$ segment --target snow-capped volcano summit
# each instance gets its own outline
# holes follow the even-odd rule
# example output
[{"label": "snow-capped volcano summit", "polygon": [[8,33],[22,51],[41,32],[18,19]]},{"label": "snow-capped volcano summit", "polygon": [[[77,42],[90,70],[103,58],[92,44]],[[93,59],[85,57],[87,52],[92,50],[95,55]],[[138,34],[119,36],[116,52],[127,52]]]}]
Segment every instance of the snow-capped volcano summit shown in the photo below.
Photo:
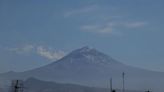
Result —
[{"label": "snow-capped volcano summit", "polygon": [[99,54],[103,54],[101,53],[95,49],[93,48],[91,48],[87,46],[85,47],[83,47],[79,49],[73,51],[69,54],[72,55],[76,56],[79,55],[91,55],[98,56]]},{"label": "snow-capped volcano summit", "polygon": [[[93,48],[91,48],[87,46],[86,46],[84,47],[83,47],[79,49],[73,51],[61,60],[66,59],[67,59],[67,62],[74,62],[72,61],[77,62],[85,62],[89,64],[89,63],[100,64],[109,64],[113,63],[111,64],[119,63],[121,62],[118,62],[111,58],[111,57],[104,54],[100,52]],[[61,61],[60,59],[59,61]]]},{"label": "snow-capped volcano summit", "polygon": [[84,52],[88,52],[92,50],[96,50],[88,46],[85,46],[81,48],[74,51]]},{"label": "snow-capped volcano summit", "polygon": [[88,47],[89,46],[86,46],[81,48],[76,50],[75,50],[70,53],[70,55],[79,55],[92,54],[97,54],[98,51],[96,49]]}]

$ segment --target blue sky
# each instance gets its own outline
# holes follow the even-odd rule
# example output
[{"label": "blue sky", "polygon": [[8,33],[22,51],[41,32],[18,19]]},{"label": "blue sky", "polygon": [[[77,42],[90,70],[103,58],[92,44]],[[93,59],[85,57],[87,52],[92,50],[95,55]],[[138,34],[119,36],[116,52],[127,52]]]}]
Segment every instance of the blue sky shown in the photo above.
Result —
[{"label": "blue sky", "polygon": [[97,49],[109,55],[117,60],[126,64],[147,69],[158,71],[164,71],[163,64],[164,66],[164,42],[163,44],[164,35],[163,27],[164,21],[164,1],[162,0],[0,0],[0,72],[4,72],[12,70],[15,71],[22,71],[42,66],[52,62],[61,58],[68,53],[73,50],[85,46],[89,46]]}]

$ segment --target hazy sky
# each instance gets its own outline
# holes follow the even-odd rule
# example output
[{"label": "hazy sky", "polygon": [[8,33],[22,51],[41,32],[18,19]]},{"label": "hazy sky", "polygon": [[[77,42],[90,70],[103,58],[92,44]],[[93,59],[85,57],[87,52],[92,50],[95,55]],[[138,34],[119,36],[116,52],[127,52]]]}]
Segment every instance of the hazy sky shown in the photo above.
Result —
[{"label": "hazy sky", "polygon": [[115,59],[126,64],[147,69],[159,71],[164,71],[164,41],[163,43],[164,37],[164,11],[164,0],[0,0],[0,72],[4,72],[12,70],[17,71],[22,71],[38,67],[52,62],[59,59],[71,51],[75,49],[80,48],[86,45],[97,49],[102,52],[106,53]]}]

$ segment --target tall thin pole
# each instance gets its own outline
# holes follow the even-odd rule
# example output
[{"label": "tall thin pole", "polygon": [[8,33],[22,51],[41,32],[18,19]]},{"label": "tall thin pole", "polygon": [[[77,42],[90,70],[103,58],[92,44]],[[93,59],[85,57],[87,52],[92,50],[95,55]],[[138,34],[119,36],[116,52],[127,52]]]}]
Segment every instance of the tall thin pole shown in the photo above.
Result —
[{"label": "tall thin pole", "polygon": [[17,92],[18,90],[18,80],[16,80],[16,83],[14,87],[14,92]]},{"label": "tall thin pole", "polygon": [[13,86],[14,88],[13,92],[23,92],[23,84],[19,83],[22,81],[19,82],[19,80],[16,80]]},{"label": "tall thin pole", "polygon": [[123,85],[122,92],[125,92],[125,73],[123,71],[122,75]]},{"label": "tall thin pole", "polygon": [[112,92],[113,91],[112,84],[112,77],[110,80],[110,91]]}]

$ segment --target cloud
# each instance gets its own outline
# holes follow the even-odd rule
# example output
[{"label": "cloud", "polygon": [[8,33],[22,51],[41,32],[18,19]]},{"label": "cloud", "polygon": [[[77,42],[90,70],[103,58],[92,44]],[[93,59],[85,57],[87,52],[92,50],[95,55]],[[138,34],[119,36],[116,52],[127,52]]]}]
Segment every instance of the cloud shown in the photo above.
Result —
[{"label": "cloud", "polygon": [[120,34],[122,33],[118,30],[121,28],[122,29],[134,29],[143,27],[149,23],[143,22],[130,22],[118,21],[120,22],[112,21],[114,22],[100,23],[101,24],[86,25],[81,26],[80,28],[82,31],[95,32],[99,33],[103,33],[107,34],[105,33],[112,34]]},{"label": "cloud", "polygon": [[6,48],[10,51],[15,52],[20,54],[25,53],[27,53],[31,52],[34,48],[34,46],[32,45],[24,45],[24,46],[13,48]]},{"label": "cloud", "polygon": [[7,50],[15,53],[23,55],[26,54],[38,55],[47,59],[51,61],[55,61],[60,59],[66,55],[67,54],[63,51],[59,50],[55,50],[51,48],[47,48],[42,46],[30,45],[24,45],[19,47],[13,48],[7,48]]},{"label": "cloud", "polygon": [[38,47],[37,48],[37,54],[39,54],[39,55],[48,59],[54,61],[58,60],[65,56],[65,52],[61,51],[53,51],[49,49],[45,48],[41,46],[40,46]]},{"label": "cloud", "polygon": [[113,29],[112,26],[108,25],[84,25],[86,26],[82,26],[81,29],[87,31],[95,32],[106,33],[112,33]]},{"label": "cloud", "polygon": [[130,23],[124,23],[125,26],[129,28],[136,28],[143,27],[149,23],[146,22],[134,22]]},{"label": "cloud", "polygon": [[[88,32],[94,32],[104,34],[116,34],[118,35],[123,34],[123,31],[119,31],[122,30],[129,30],[138,29],[146,26],[148,23],[142,20],[140,21],[132,19],[129,18],[130,15],[128,14],[119,14],[122,13],[122,9],[118,7],[110,6],[102,6],[101,4],[98,4],[94,5],[86,6],[70,10],[65,12],[64,15],[64,16],[68,18],[69,17],[73,16],[75,18],[82,18],[82,23],[79,27],[80,30]],[[82,15],[86,15],[88,16],[81,17],[79,16]],[[85,24],[86,22],[86,26]]]},{"label": "cloud", "polygon": [[67,17],[65,18],[69,17],[82,14],[87,14],[94,11],[98,9],[98,6],[96,5],[90,5],[92,6],[87,6],[75,9],[70,10],[65,12],[64,15],[64,17]]}]

